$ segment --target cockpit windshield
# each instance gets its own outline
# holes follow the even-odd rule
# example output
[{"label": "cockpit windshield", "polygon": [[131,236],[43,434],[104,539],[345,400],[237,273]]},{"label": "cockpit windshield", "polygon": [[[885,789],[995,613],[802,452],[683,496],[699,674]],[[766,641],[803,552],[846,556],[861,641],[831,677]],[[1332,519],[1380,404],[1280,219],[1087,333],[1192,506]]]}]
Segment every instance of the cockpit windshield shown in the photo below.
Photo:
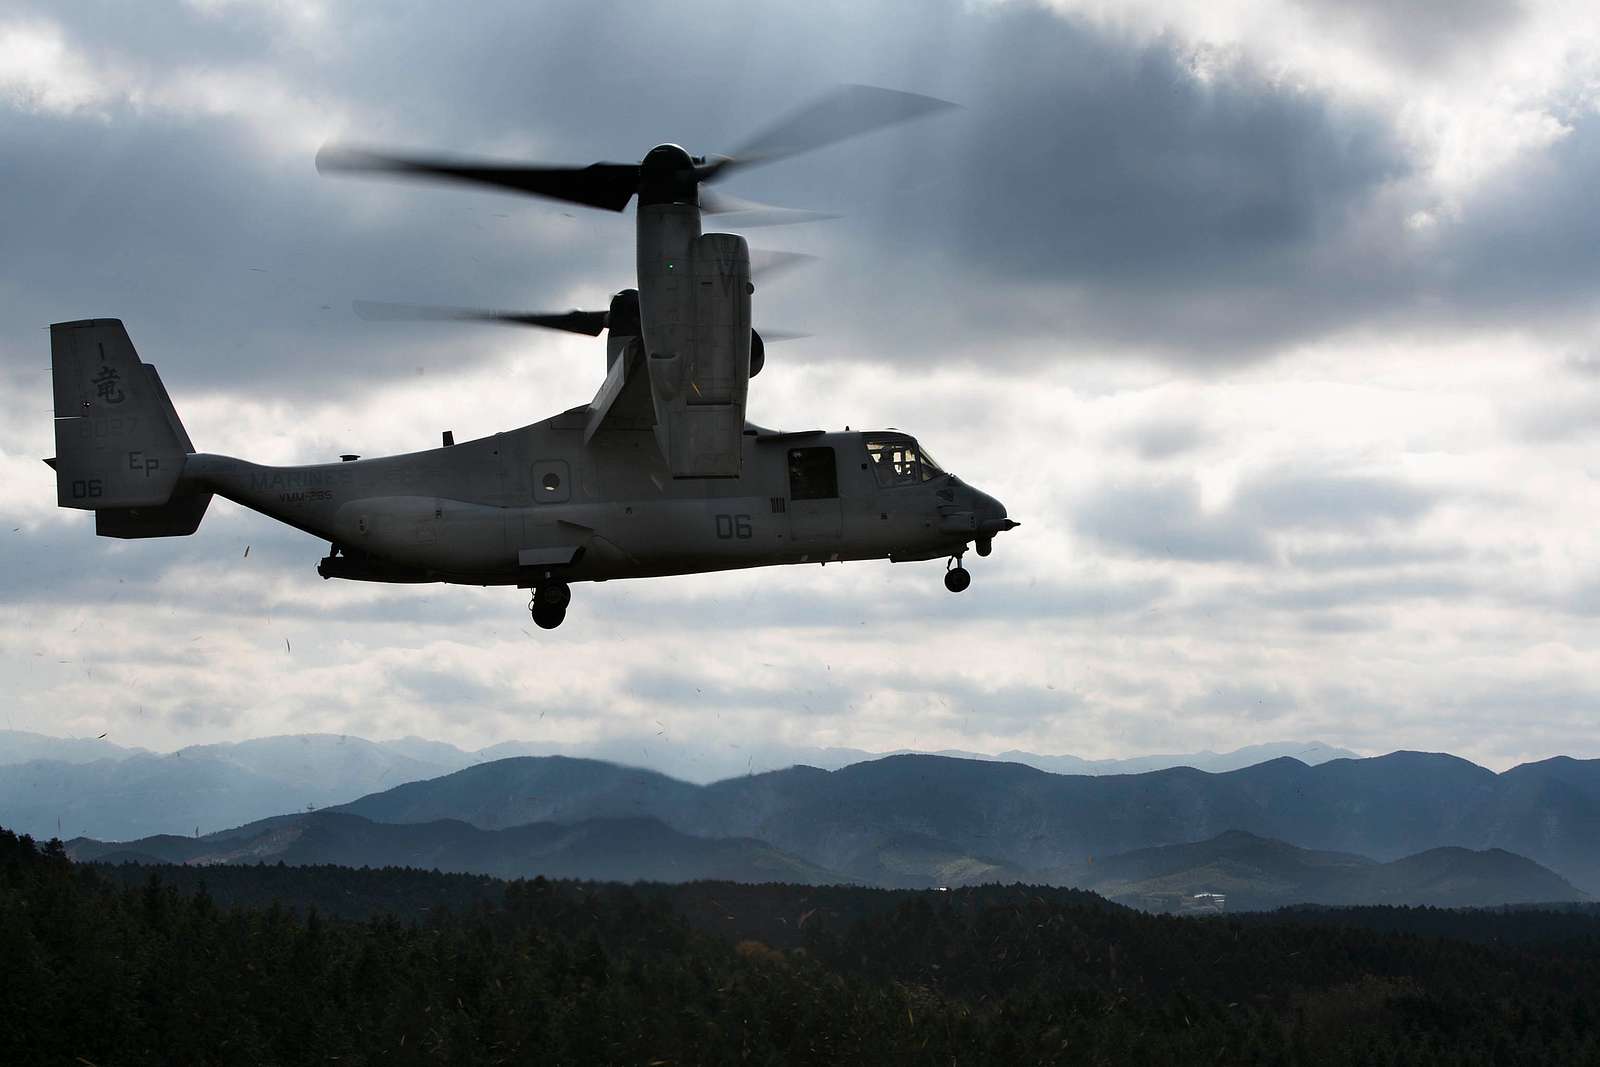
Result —
[{"label": "cockpit windshield", "polygon": [[887,487],[915,484],[932,480],[943,475],[944,471],[925,450],[921,449],[915,439],[903,434],[874,434],[865,436],[864,441],[870,464],[880,486]]}]

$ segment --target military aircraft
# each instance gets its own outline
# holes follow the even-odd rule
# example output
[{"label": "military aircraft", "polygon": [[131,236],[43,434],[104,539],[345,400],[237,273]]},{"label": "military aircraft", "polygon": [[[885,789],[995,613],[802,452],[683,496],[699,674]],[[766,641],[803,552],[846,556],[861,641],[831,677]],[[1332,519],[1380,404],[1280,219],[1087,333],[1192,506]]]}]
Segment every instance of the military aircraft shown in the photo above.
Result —
[{"label": "military aircraft", "polygon": [[800,216],[701,188],[729,174],[950,106],[925,96],[854,85],[826,95],[729,156],[693,157],[678,144],[658,144],[639,163],[560,167],[423,158],[333,147],[318,153],[318,168],[467,182],[619,212],[637,196],[637,284],[614,295],[607,310],[547,314],[413,307],[414,316],[502,322],[606,335],[606,376],[591,402],[525,427],[457,444],[446,430],[440,447],[404,455],[275,468],[196,451],[154,367],[141,362],[120,319],[63,322],[51,326],[57,477],[59,506],[95,511],[98,535],[137,538],[192,535],[215,493],[331,543],[317,570],[322,577],[398,583],[441,582],[529,588],[532,619],[544,629],[560,626],[571,598],[569,584],[785,564],[881,559],[915,561],[947,558],[945,585],[958,593],[971,583],[961,560],[970,544],[987,557],[995,534],[1017,527],[998,501],[945,471],[913,436],[898,431],[778,432],[744,420],[748,384],[765,363],[765,342],[751,327],[751,257],[744,237],[702,231],[702,214]]}]

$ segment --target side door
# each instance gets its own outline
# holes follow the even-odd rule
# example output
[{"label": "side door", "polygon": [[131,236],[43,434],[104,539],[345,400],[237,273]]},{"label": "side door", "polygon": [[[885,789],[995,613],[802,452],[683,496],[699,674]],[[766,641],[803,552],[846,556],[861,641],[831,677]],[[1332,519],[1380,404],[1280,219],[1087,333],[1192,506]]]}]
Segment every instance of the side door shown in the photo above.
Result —
[{"label": "side door", "polygon": [[789,484],[788,514],[792,541],[801,543],[837,540],[841,534],[842,522],[838,486],[838,472],[835,450],[828,446],[790,448],[787,457]]}]

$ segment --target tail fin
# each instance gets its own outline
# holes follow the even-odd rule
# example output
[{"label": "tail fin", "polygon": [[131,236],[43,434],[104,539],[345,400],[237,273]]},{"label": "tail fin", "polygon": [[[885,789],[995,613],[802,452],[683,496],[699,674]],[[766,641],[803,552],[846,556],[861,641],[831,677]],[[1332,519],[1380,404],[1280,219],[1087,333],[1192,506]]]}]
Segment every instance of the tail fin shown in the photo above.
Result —
[{"label": "tail fin", "polygon": [[57,474],[59,506],[97,511],[97,533],[121,537],[175,536],[195,532],[211,494],[187,491],[180,483],[186,456],[195,450],[153,366],[141,363],[120,319],[102,319],[53,324],[51,331],[57,457],[51,463]]}]

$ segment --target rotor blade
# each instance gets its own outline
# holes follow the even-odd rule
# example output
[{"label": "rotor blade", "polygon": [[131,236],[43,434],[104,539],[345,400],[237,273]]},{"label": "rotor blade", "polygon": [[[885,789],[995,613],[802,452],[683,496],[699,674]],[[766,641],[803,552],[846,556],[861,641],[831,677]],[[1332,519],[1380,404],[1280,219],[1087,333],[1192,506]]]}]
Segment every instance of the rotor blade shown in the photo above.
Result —
[{"label": "rotor blade", "polygon": [[784,341],[811,338],[812,334],[804,332],[773,330],[762,328],[760,334],[764,341],[776,343]]},{"label": "rotor blade", "polygon": [[607,326],[608,312],[575,310],[563,313],[527,313],[448,306],[401,304],[357,300],[351,305],[358,317],[368,321],[465,321],[541,327],[594,336],[598,336]]},{"label": "rotor blade", "polygon": [[862,85],[844,85],[823,96],[750,140],[730,156],[708,161],[702,172],[702,180],[711,180],[727,169],[763,164],[812,150],[878,129],[959,106],[949,102],[918,94]]},{"label": "rotor blade", "polygon": [[779,207],[702,188],[699,193],[699,204],[703,214],[720,214],[730,216],[722,222],[732,228],[742,228],[810,222],[838,218],[837,214]]},{"label": "rotor blade", "polygon": [[814,255],[784,251],[757,249],[749,249],[750,279],[769,278],[816,259]]},{"label": "rotor blade", "polygon": [[365,173],[459,181],[495,187],[615,211],[622,211],[639,186],[639,168],[637,164],[598,163],[585,167],[556,166],[552,167],[391,155],[352,147],[325,145],[315,157],[318,173]]}]

